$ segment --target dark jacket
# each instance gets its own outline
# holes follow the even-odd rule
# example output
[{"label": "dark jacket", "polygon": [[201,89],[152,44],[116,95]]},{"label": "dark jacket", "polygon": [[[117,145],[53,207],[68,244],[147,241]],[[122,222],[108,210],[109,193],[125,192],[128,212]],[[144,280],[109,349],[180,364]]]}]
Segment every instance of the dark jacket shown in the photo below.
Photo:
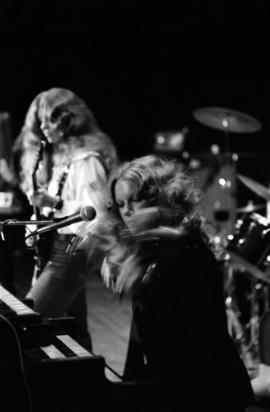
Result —
[{"label": "dark jacket", "polygon": [[247,372],[227,331],[227,322],[223,291],[223,275],[218,263],[209,248],[199,236],[189,234],[177,240],[171,240],[151,246],[152,253],[147,253],[147,259],[157,264],[146,282],[141,284],[133,300],[133,320],[125,373],[127,379],[140,380],[151,379],[159,382],[161,390],[157,392],[161,397],[161,410],[180,410],[175,405],[189,404],[189,409],[182,409],[193,411],[235,411],[254,402],[253,394]]}]

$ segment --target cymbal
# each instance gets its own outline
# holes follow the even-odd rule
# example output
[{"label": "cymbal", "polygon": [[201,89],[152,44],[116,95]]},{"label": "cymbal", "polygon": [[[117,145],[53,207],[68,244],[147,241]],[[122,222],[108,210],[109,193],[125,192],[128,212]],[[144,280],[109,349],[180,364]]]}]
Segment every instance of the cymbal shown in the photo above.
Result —
[{"label": "cymbal", "polygon": [[236,209],[236,213],[251,213],[261,209],[265,208],[265,204],[257,205],[253,204],[253,202],[248,202],[246,206],[239,208]]},{"label": "cymbal", "polygon": [[258,120],[251,116],[241,112],[227,108],[219,107],[207,107],[198,109],[193,112],[193,116],[196,120],[205,125],[217,129],[230,132],[239,133],[251,133],[259,131],[261,128],[261,124]]},{"label": "cymbal", "polygon": [[250,178],[240,174],[237,175],[238,178],[242,183],[256,194],[261,197],[268,201],[270,200],[270,189]]}]

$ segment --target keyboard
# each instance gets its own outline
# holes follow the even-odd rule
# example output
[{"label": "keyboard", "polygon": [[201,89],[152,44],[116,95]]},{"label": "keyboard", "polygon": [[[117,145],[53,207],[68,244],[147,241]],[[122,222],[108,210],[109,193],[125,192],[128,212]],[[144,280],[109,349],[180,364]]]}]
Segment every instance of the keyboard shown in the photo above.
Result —
[{"label": "keyboard", "polygon": [[[5,405],[10,403],[8,410],[19,410],[24,412],[19,395],[16,399],[16,393],[20,393],[20,385],[23,393],[28,392],[24,389],[29,387],[34,412],[81,412],[90,409],[94,411],[102,411],[104,398],[100,397],[100,392],[107,386],[108,382],[105,376],[105,359],[101,356],[95,355],[80,345],[72,335],[75,318],[60,318],[52,319],[43,317],[0,285],[0,314],[2,318],[0,324],[0,354],[0,386],[5,394]],[[16,383],[15,380],[17,376],[21,378]]]},{"label": "keyboard", "polygon": [[40,320],[41,316],[31,308],[20,300],[7,290],[0,284],[0,314],[9,318],[14,318],[18,317],[24,322],[36,322]]}]

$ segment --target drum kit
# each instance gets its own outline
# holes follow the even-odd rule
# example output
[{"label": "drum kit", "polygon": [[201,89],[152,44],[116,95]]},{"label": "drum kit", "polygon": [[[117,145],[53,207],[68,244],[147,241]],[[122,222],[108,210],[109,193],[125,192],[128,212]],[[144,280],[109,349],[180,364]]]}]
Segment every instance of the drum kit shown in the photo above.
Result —
[{"label": "drum kit", "polygon": [[[254,204],[251,200],[243,207],[236,209],[236,221],[232,233],[226,236],[226,241],[221,244],[223,251],[221,260],[224,270],[224,279],[225,299],[228,322],[228,329],[235,342],[241,356],[248,369],[252,370],[259,362],[259,325],[262,317],[269,308],[270,294],[270,221],[258,213],[266,207],[266,203],[270,201],[270,189],[250,178],[241,174],[237,174],[237,179],[247,188],[262,199],[262,204]],[[241,112],[221,107],[207,107],[198,109],[193,112],[193,117],[202,124],[221,131],[228,135],[228,133],[255,133],[261,129],[261,123],[253,117]],[[244,297],[239,299],[238,293],[243,293],[243,284],[246,289]],[[241,278],[244,283],[241,285]]]}]

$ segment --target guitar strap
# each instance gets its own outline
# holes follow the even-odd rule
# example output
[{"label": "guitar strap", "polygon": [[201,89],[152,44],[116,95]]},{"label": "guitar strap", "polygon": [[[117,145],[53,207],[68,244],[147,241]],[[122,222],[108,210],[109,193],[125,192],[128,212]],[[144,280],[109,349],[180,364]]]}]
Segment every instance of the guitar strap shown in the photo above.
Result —
[{"label": "guitar strap", "polygon": [[70,164],[66,166],[61,177],[58,185],[58,189],[56,193],[56,196],[58,196],[60,200],[61,198],[62,200],[62,196],[63,188],[67,178],[71,164]]}]

